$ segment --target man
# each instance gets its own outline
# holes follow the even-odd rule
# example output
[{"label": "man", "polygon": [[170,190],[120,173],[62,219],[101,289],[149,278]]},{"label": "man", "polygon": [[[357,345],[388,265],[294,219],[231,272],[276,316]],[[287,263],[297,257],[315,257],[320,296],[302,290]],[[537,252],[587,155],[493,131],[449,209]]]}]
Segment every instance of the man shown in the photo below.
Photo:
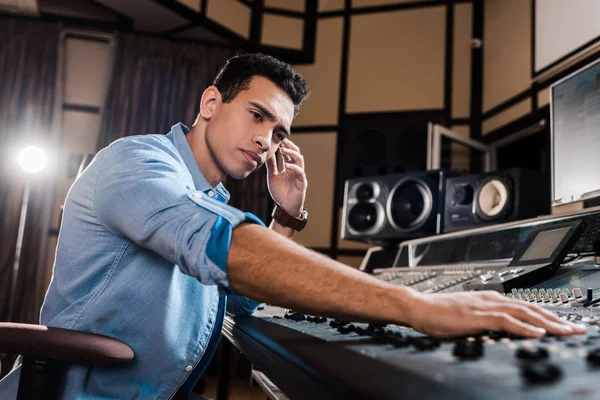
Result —
[{"label": "man", "polygon": [[[438,336],[462,335],[485,330],[503,330],[525,336],[582,333],[582,328],[563,321],[538,307],[509,299],[491,292],[423,295],[411,289],[388,284],[304,248],[287,239],[293,232],[288,224],[298,228],[302,223],[307,183],[301,151],[289,138],[290,126],[308,92],[305,80],[288,65],[268,56],[253,54],[231,58],[202,97],[198,116],[191,130],[176,124],[168,135],[131,136],[117,141],[99,153],[91,165],[73,185],[67,197],[53,276],[40,317],[42,324],[98,333],[121,339],[136,352],[132,363],[118,368],[70,368],[63,398],[124,398],[167,399],[178,390],[190,390],[207,365],[218,343],[225,309],[235,314],[251,314],[262,301],[311,313],[363,321],[383,321],[408,324],[419,330]],[[228,195],[221,182],[227,175],[240,180],[265,164],[268,170],[268,189],[280,209],[269,231],[257,218],[225,205]],[[278,171],[274,152],[279,148],[283,157],[283,171]]]}]

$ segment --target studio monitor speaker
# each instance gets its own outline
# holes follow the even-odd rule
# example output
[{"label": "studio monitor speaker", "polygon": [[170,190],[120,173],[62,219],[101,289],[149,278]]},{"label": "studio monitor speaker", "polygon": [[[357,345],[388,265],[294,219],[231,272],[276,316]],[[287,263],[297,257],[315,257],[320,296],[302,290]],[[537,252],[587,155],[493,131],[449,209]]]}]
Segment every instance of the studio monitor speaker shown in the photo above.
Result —
[{"label": "studio monitor speaker", "polygon": [[404,240],[432,235],[440,232],[441,209],[443,205],[444,173],[440,171],[421,171],[401,174],[393,174],[347,180],[345,184],[343,209],[342,232],[342,238],[348,240],[382,243],[398,243]]},{"label": "studio monitor speaker", "polygon": [[443,227],[443,232],[450,232],[480,226],[512,221],[549,214],[550,210],[550,183],[547,176],[537,171],[520,168],[513,168],[502,171],[472,175],[453,177],[446,179],[444,220]]}]

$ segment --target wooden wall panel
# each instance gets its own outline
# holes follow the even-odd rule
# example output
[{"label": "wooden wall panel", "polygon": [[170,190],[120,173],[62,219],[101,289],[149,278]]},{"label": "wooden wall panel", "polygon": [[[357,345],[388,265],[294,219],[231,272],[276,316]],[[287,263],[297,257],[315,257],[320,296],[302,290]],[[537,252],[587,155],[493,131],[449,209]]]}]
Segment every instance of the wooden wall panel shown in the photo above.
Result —
[{"label": "wooden wall panel", "polygon": [[472,25],[472,3],[456,4],[454,10],[453,62],[452,75],[452,108],[451,112],[453,118],[468,118],[470,115],[471,69],[471,47]]},{"label": "wooden wall panel", "polygon": [[[450,167],[452,171],[461,171],[468,172],[470,168],[470,149],[463,145],[456,143],[451,143],[451,163]],[[456,133],[464,137],[470,137],[470,127],[467,125],[454,125],[456,126],[451,126],[451,130]]]},{"label": "wooden wall panel", "polygon": [[306,0],[265,0],[265,6],[296,11],[304,12],[306,5]]},{"label": "wooden wall panel", "polygon": [[505,125],[531,112],[531,101],[529,98],[518,103],[514,106],[496,115],[485,120],[482,125],[482,134],[485,135],[496,129]]},{"label": "wooden wall panel", "polygon": [[404,3],[419,1],[429,1],[427,0],[353,0],[352,3],[352,7],[355,8],[369,6],[373,6],[384,5]]},{"label": "wooden wall panel", "polygon": [[358,269],[360,266],[363,259],[363,257],[351,256],[338,256],[337,259],[340,262],[351,267]]},{"label": "wooden wall panel", "polygon": [[304,245],[314,247],[330,247],[334,178],[335,173],[336,147],[337,133],[311,133],[305,134],[292,135],[291,140],[300,147],[305,160],[305,169],[308,181],[307,197],[305,205],[309,213],[309,222],[305,229],[295,234],[295,240]]},{"label": "wooden wall panel", "polygon": [[335,11],[342,10],[344,7],[344,0],[319,0],[318,3],[318,11],[320,12],[331,11]]},{"label": "wooden wall panel", "polygon": [[250,7],[235,0],[209,0],[207,8],[207,14],[208,18],[212,19],[237,33],[241,36],[247,39],[249,38],[251,12]]},{"label": "wooden wall panel", "polygon": [[550,88],[546,88],[538,92],[538,107],[543,107],[549,104],[550,102]]},{"label": "wooden wall panel", "polygon": [[340,82],[342,31],[342,18],[329,18],[320,20],[317,25],[317,36],[315,58],[314,64],[308,65],[300,65],[293,67],[306,78],[311,89],[311,94],[302,107],[294,122],[294,126],[319,125],[337,124],[338,120],[339,88]]},{"label": "wooden wall panel", "polygon": [[302,50],[303,46],[303,38],[304,20],[298,18],[275,15],[265,13],[263,16],[263,25],[261,42],[266,45],[270,45],[294,49]]},{"label": "wooden wall panel", "polygon": [[484,7],[484,42],[483,61],[484,65],[483,78],[483,108],[484,112],[505,101],[511,97],[527,89],[531,83],[531,1],[519,0],[486,0]]},{"label": "wooden wall panel", "polygon": [[352,17],[349,62],[348,89],[346,108],[347,112],[371,112],[443,108],[445,33],[445,6],[437,7],[371,14],[360,14]]}]

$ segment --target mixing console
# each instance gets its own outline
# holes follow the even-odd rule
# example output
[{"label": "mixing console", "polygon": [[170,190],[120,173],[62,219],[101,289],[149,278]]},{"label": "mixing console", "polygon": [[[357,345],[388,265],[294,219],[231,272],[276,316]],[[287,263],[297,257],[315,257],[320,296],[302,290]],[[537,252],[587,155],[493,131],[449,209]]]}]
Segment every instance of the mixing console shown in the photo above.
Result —
[{"label": "mixing console", "polygon": [[[332,371],[343,367],[337,363],[352,361],[357,369],[364,368],[363,378],[355,377],[353,390],[371,393],[374,399],[411,399],[444,398],[477,399],[561,399],[570,398],[587,399],[600,398],[600,340],[600,310],[591,307],[554,309],[561,318],[579,322],[588,326],[588,334],[569,337],[546,337],[539,339],[526,339],[501,332],[486,332],[479,335],[443,340],[430,337],[403,326],[363,324],[310,316],[288,310],[268,306],[257,314],[262,320],[290,329],[293,334],[277,345],[296,344],[290,351],[296,356],[310,359],[309,355],[301,350],[308,336],[322,341],[324,351],[332,346],[341,347],[353,356],[346,355],[343,361],[325,357],[317,368]],[[374,383],[378,378],[369,363],[374,361],[387,370],[388,381]],[[382,384],[386,387],[375,387]]]},{"label": "mixing console", "polygon": [[473,290],[496,290],[508,297],[536,304],[557,314],[560,318],[584,324],[587,328],[587,334],[567,337],[549,336],[538,339],[528,339],[501,332],[484,332],[477,335],[442,340],[425,335],[405,326],[364,324],[312,316],[268,306],[249,317],[226,321],[224,331],[279,385],[294,398],[375,399],[600,399],[600,266],[596,262],[600,255],[600,208],[575,215],[549,218],[481,230],[471,234],[459,233],[405,242],[399,248],[398,256],[393,263],[371,264],[368,270],[374,277],[395,285],[407,286],[424,293],[450,293]]}]

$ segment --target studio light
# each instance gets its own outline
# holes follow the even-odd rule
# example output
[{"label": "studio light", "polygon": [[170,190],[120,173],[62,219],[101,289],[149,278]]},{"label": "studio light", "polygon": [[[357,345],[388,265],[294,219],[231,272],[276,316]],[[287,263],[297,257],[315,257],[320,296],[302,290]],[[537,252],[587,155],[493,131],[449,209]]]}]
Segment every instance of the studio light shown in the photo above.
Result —
[{"label": "studio light", "polygon": [[47,159],[46,155],[42,149],[38,147],[34,146],[29,146],[22,149],[18,157],[18,162],[21,167],[26,171],[31,173],[35,173],[39,172],[45,168],[47,163]]}]

